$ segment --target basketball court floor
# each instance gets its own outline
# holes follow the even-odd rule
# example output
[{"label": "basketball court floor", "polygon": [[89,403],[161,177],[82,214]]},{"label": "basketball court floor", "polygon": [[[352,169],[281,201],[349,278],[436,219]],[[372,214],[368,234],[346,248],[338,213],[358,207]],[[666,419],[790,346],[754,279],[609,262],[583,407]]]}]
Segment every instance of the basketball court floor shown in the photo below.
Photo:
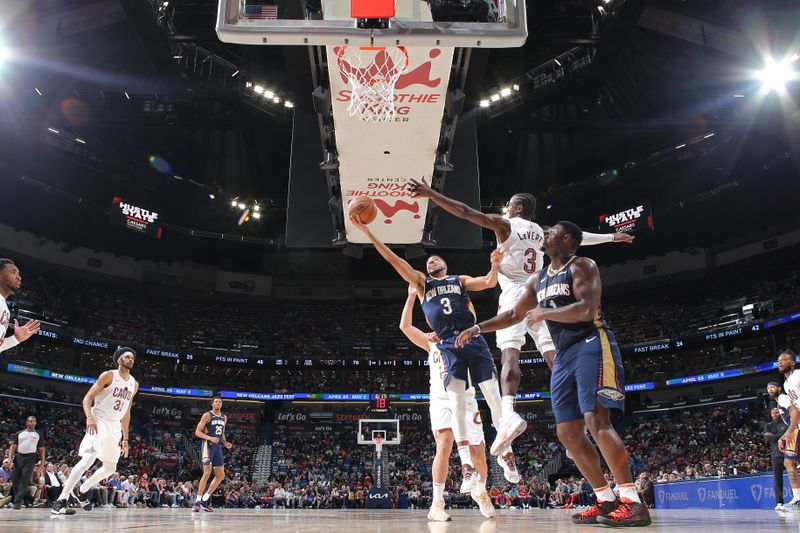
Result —
[{"label": "basketball court floor", "polygon": [[[568,520],[572,511],[550,510],[500,510],[496,519],[483,519],[476,510],[456,510],[451,513],[453,521],[446,523],[427,522],[425,511],[401,510],[394,511],[290,510],[219,510],[212,513],[197,514],[184,509],[97,509],[90,512],[81,511],[70,517],[50,515],[48,510],[20,510],[0,510],[0,531],[20,533],[57,533],[78,532],[93,533],[128,530],[180,533],[245,533],[255,531],[279,531],[283,533],[403,533],[420,532],[441,533],[514,533],[520,532],[575,533],[597,531],[607,526],[575,526]],[[800,516],[765,510],[652,510],[653,526],[640,530],[655,533],[719,533],[796,531],[800,530]]]}]

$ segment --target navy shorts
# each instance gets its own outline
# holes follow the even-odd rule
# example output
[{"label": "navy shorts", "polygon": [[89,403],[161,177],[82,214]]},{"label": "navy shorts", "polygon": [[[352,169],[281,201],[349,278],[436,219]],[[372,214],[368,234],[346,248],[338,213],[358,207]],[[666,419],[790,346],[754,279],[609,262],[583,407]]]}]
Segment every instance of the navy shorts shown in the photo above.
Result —
[{"label": "navy shorts", "polygon": [[556,424],[584,418],[583,413],[594,411],[596,402],[607,408],[624,410],[624,378],[622,361],[616,339],[610,331],[598,328],[597,333],[580,340],[557,354],[553,365],[551,377],[551,401]]},{"label": "navy shorts", "polygon": [[446,374],[444,378],[444,385],[446,390],[451,378],[455,377],[473,384],[479,384],[497,377],[497,371],[487,343],[482,335],[478,335],[465,344],[463,348],[455,348],[456,336],[441,340],[437,345],[441,353],[446,366]]},{"label": "navy shorts", "polygon": [[223,445],[221,443],[213,444],[205,440],[204,439],[202,446],[202,465],[210,465],[215,468],[224,466]]},{"label": "navy shorts", "polygon": [[800,454],[798,454],[798,432],[793,432],[790,438],[787,438],[785,447],[784,458],[787,459],[797,461]]}]

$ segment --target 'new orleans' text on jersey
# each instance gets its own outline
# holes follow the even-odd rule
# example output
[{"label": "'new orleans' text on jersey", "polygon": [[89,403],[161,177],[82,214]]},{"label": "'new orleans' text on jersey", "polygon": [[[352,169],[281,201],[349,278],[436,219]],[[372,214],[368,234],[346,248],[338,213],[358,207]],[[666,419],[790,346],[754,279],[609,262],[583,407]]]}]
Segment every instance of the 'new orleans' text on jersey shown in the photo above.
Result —
[{"label": "'new orleans' text on jersey", "polygon": [[429,324],[441,339],[454,336],[475,324],[475,315],[473,307],[467,292],[461,284],[459,276],[453,275],[440,279],[427,277],[425,284],[422,305],[423,311]]}]

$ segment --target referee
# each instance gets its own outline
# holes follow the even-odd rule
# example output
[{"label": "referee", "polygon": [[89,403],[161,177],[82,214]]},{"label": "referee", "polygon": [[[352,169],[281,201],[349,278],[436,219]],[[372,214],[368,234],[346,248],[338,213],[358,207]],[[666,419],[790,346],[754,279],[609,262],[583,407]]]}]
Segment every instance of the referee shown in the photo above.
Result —
[{"label": "referee", "polygon": [[782,435],[786,432],[787,426],[782,419],[780,410],[776,407],[771,410],[771,421],[764,426],[764,436],[766,441],[770,446],[770,456],[774,477],[774,486],[776,502],[775,510],[782,510],[784,506],[783,490],[784,454],[779,448],[778,441]]},{"label": "referee", "polygon": [[26,420],[26,428],[16,434],[10,449],[10,457],[13,463],[12,476],[11,480],[14,492],[14,509],[20,510],[31,480],[33,469],[36,463],[36,455],[39,454],[41,465],[45,464],[45,455],[44,440],[40,432],[35,429],[38,420],[33,416],[29,416]]}]

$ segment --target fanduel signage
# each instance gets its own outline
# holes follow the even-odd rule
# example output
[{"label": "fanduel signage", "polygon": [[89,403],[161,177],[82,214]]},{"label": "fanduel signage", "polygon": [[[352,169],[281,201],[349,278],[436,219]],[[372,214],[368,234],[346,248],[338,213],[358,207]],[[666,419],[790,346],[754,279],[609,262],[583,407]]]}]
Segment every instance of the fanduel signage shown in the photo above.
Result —
[{"label": "fanduel signage", "polygon": [[[395,116],[387,123],[369,123],[349,114],[348,110],[352,97],[352,88],[345,73],[357,66],[340,62],[337,68],[330,68],[333,111],[336,125],[336,140],[343,208],[353,198],[368,197],[374,200],[379,214],[369,227],[381,241],[394,244],[411,244],[420,242],[427,213],[427,200],[413,197],[406,189],[409,179],[424,179],[430,182],[437,150],[453,55],[453,48],[408,47],[408,62],[396,84],[394,94]],[[367,243],[368,239],[359,231],[354,229],[345,216],[348,242]],[[335,58],[337,47],[328,46],[328,58]],[[380,50],[372,54],[384,54]]]},{"label": "fanduel signage", "polygon": [[[746,476],[733,478],[709,479],[703,479],[692,481],[665,483],[655,485],[655,500],[657,509],[708,508],[752,509],[772,509],[776,504],[773,475],[766,475]],[[791,497],[791,491],[788,478],[784,477],[784,501],[789,501]]]}]

